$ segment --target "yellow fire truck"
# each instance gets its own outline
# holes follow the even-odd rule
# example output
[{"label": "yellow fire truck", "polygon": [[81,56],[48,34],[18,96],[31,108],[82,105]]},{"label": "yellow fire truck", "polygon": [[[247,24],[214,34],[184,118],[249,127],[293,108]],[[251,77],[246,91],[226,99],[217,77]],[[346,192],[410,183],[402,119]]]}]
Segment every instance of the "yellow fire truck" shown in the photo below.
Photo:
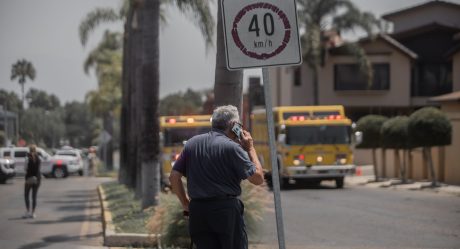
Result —
[{"label": "yellow fire truck", "polygon": [[[343,188],[344,177],[354,173],[353,157],[351,145],[351,127],[352,121],[345,116],[343,106],[283,106],[273,108],[278,167],[280,174],[280,185],[294,182],[298,180],[307,180],[315,184],[320,184],[322,180],[335,180],[336,188]],[[271,176],[271,168],[266,115],[264,110],[254,110],[251,116],[252,122],[252,136],[267,178],[270,182]]]},{"label": "yellow fire truck", "polygon": [[162,167],[164,179],[164,182],[168,183],[167,179],[172,169],[172,167],[180,154],[187,140],[196,135],[206,133],[211,130],[211,115],[188,115],[186,116],[164,116],[160,117],[160,135],[162,147],[161,149]]}]

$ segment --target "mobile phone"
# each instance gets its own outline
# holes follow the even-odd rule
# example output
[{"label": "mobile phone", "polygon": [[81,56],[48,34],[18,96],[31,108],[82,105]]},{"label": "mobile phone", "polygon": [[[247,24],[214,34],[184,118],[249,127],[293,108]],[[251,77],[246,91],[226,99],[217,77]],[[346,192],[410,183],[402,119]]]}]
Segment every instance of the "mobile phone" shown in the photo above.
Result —
[{"label": "mobile phone", "polygon": [[242,126],[240,123],[235,123],[232,128],[232,132],[236,135],[239,140],[241,140]]}]

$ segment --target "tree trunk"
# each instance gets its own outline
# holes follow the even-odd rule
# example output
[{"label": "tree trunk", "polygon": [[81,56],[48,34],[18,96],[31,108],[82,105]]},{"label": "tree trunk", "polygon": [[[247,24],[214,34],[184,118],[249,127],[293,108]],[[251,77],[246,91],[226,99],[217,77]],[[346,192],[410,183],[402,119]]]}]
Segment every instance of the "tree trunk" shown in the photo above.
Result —
[{"label": "tree trunk", "polygon": [[143,15],[141,24],[142,28],[142,48],[143,52],[142,71],[142,90],[143,94],[142,103],[142,111],[143,119],[141,131],[143,135],[142,140],[141,154],[142,172],[142,188],[143,192],[142,201],[142,209],[158,204],[157,197],[160,187],[159,150],[159,126],[158,113],[159,91],[159,82],[160,78],[159,71],[159,16],[160,0],[154,1],[145,1],[142,9]]},{"label": "tree trunk", "polygon": [[137,25],[136,32],[136,38],[135,43],[133,49],[135,65],[133,79],[134,77],[135,92],[133,101],[134,109],[135,114],[134,115],[135,124],[133,132],[135,135],[135,148],[136,146],[134,157],[135,155],[135,197],[139,199],[142,198],[142,163],[141,157],[142,139],[146,135],[142,133],[143,113],[142,106],[143,108],[143,100],[144,96],[143,91],[143,80],[142,76],[143,70],[143,38],[144,26],[142,25],[144,16],[143,6],[139,4],[134,14],[135,16],[133,21]]},{"label": "tree trunk", "polygon": [[225,105],[233,105],[237,107],[241,114],[242,108],[242,88],[243,70],[231,71],[227,70],[226,65],[226,58],[224,40],[223,26],[221,8],[221,1],[218,1],[217,30],[217,38],[216,47],[217,51],[216,58],[215,75],[214,94],[215,98],[214,103],[214,107]]},{"label": "tree trunk", "polygon": [[387,177],[386,166],[386,149],[384,148],[383,147],[381,152],[382,160],[382,177],[385,178]]},{"label": "tree trunk", "polygon": [[413,179],[413,162],[412,149],[409,149],[408,152],[408,177],[409,179]]},{"label": "tree trunk", "polygon": [[120,184],[123,184],[130,187],[129,168],[129,154],[128,150],[129,146],[129,140],[130,114],[130,86],[129,81],[130,75],[130,59],[129,55],[130,39],[130,24],[132,20],[132,9],[131,5],[124,25],[123,44],[123,52],[122,85],[122,104],[120,126],[120,166],[118,178]]},{"label": "tree trunk", "polygon": [[140,198],[141,194],[140,187],[138,190],[138,181],[140,173],[138,169],[138,137],[140,136],[139,125],[139,109],[140,109],[138,101],[139,97],[139,80],[138,73],[140,66],[140,59],[142,55],[142,51],[140,51],[140,31],[137,25],[139,15],[137,14],[139,11],[136,6],[132,6],[132,10],[130,12],[130,16],[128,16],[130,31],[129,55],[130,57],[129,62],[130,66],[129,71],[129,104],[130,108],[129,110],[130,116],[128,142],[129,140],[128,157],[128,162],[129,166],[128,171],[128,176],[129,180],[128,185],[130,188],[135,190],[136,196]]},{"label": "tree trunk", "polygon": [[111,112],[109,112],[104,115],[103,120],[103,125],[104,129],[111,137],[110,141],[104,145],[104,153],[103,157],[106,168],[106,170],[113,170],[113,136],[114,138],[113,129],[113,116]]},{"label": "tree trunk", "polygon": [[403,160],[400,173],[401,173],[401,175],[402,183],[406,183],[407,182],[406,175],[406,170],[407,158],[407,154],[408,154],[406,149],[403,149]]},{"label": "tree trunk", "polygon": [[375,181],[378,182],[379,180],[378,167],[376,157],[376,149],[374,148],[372,148],[372,159],[373,161]]},{"label": "tree trunk", "polygon": [[437,182],[434,168],[433,161],[432,162],[431,148],[429,147],[423,147],[423,151],[427,165],[428,168],[430,172],[431,176],[432,183],[432,187],[436,187],[437,186]]},{"label": "tree trunk", "polygon": [[[25,110],[24,101],[25,103],[25,82],[19,82],[21,86],[22,100],[21,99],[22,105],[22,109]],[[29,106],[28,108],[30,108]]]},{"label": "tree trunk", "polygon": [[395,164],[394,171],[394,175],[397,179],[399,177],[398,174],[399,176],[401,166],[401,162],[400,158],[399,149],[394,149],[394,153],[395,159],[394,157]]}]

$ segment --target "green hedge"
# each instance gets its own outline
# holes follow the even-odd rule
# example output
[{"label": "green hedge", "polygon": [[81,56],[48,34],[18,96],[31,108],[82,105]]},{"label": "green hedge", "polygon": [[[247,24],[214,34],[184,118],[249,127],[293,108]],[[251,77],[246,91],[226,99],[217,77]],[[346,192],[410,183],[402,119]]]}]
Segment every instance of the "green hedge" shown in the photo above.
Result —
[{"label": "green hedge", "polygon": [[381,135],[380,131],[383,124],[388,118],[380,115],[367,115],[358,120],[356,128],[356,131],[359,131],[363,133],[363,139],[361,143],[357,145],[357,148],[377,148],[381,146]]},{"label": "green hedge", "polygon": [[404,149],[409,147],[408,136],[408,128],[409,118],[406,116],[398,116],[389,119],[382,125],[381,130],[381,137],[382,147],[386,148],[397,149]]},{"label": "green hedge", "polygon": [[432,107],[425,107],[414,112],[410,117],[408,126],[410,143],[414,145],[414,147],[423,147],[440,146],[447,145],[451,144],[452,136],[452,126],[449,120],[445,114],[436,108]]}]

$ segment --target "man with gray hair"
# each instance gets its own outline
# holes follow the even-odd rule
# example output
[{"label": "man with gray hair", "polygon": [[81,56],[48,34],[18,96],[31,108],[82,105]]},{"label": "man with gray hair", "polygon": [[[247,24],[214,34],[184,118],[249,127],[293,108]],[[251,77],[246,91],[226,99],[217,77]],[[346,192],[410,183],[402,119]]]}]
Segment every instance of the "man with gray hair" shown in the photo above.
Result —
[{"label": "man with gray hair", "polygon": [[[185,216],[190,214],[189,227],[191,237],[198,249],[248,249],[248,241],[243,217],[244,207],[242,202],[238,198],[241,194],[240,182],[246,179],[257,186],[264,182],[263,170],[256,153],[250,133],[242,128],[236,106],[218,106],[214,111],[212,117],[212,130],[208,133],[195,136],[188,141],[173,167],[170,177],[172,189],[177,196],[183,207]],[[188,196],[186,195],[182,180],[184,175],[187,179]]]}]

